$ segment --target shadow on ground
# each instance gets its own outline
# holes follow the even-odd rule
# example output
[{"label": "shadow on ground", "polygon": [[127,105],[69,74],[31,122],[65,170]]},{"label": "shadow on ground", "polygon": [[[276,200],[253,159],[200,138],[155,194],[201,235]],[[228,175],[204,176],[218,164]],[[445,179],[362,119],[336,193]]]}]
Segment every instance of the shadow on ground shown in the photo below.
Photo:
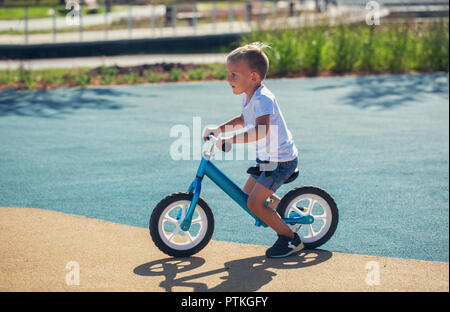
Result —
[{"label": "shadow on ground", "polygon": [[[362,109],[366,109],[372,107],[380,109],[388,109],[407,104],[410,101],[420,101],[423,96],[429,94],[436,95],[448,100],[448,94],[449,90],[448,81],[448,74],[440,73],[432,73],[434,74],[400,75],[361,76],[355,78],[356,87],[339,102]],[[328,88],[333,88],[344,87],[344,85],[332,85]]]},{"label": "shadow on ground", "polygon": [[124,88],[90,88],[86,89],[82,88],[79,89],[38,90],[25,91],[14,89],[8,89],[0,92],[0,117],[12,115],[20,116],[50,118],[61,118],[65,115],[70,114],[80,109],[113,110],[119,110],[126,106],[121,103],[119,98],[125,96],[136,96],[124,90]]},{"label": "shadow on ground", "polygon": [[312,88],[311,90],[317,92],[335,92],[336,90],[343,89],[350,87],[352,89],[344,96],[339,98],[337,102],[363,109],[374,107],[380,109],[388,109],[403,105],[410,101],[420,101],[423,96],[427,94],[433,94],[448,100],[449,85],[448,73],[430,73],[426,74],[390,75],[366,76],[357,76],[350,84],[348,79],[352,79],[352,77],[337,79],[336,82]]},{"label": "shadow on ground", "polygon": [[[265,285],[271,282],[277,274],[269,269],[282,270],[299,269],[319,264],[330,259],[333,256],[331,252],[323,250],[313,250],[309,251],[305,250],[300,253],[286,258],[276,259],[271,259],[261,256],[239,259],[224,263],[224,267],[187,276],[177,278],[177,274],[193,270],[200,267],[205,263],[204,259],[199,257],[183,258],[169,258],[158,260],[140,265],[133,270],[135,274],[143,276],[165,276],[165,280],[160,283],[160,287],[164,289],[168,292],[172,291],[173,287],[185,287],[197,292],[207,291],[222,292],[236,291],[241,292],[249,292],[256,291]],[[225,271],[228,275],[219,278],[225,280],[218,285],[210,288],[199,279],[225,273]]]}]

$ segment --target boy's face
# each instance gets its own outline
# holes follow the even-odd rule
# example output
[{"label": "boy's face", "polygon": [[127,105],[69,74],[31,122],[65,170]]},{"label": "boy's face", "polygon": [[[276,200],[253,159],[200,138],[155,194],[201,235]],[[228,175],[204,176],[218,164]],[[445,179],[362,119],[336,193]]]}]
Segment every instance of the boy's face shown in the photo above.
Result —
[{"label": "boy's face", "polygon": [[236,61],[234,62],[228,62],[227,65],[228,74],[227,79],[228,82],[232,88],[234,94],[241,94],[245,92],[247,93],[252,90],[252,89],[257,82],[259,77],[256,72],[252,72],[248,66],[245,61]]}]

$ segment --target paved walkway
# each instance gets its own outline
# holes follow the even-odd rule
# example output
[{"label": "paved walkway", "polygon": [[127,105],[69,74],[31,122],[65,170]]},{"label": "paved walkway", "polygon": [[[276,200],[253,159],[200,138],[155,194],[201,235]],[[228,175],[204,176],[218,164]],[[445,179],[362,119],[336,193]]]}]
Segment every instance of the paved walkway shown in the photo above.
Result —
[{"label": "paved walkway", "polygon": [[0,291],[152,291],[156,292],[181,291],[251,292],[256,291],[274,292],[351,291],[426,291],[449,292],[449,263],[347,254],[323,250],[306,250],[284,259],[266,259],[264,255],[267,246],[246,245],[235,243],[212,241],[201,252],[190,258],[171,258],[159,251],[153,243],[146,228],[134,227],[47,210],[24,208],[0,208]]},{"label": "paved walkway", "polygon": [[[123,11],[112,12],[108,13],[105,18],[105,14],[91,14],[82,16],[82,22],[83,26],[87,26],[100,25],[105,23],[105,19],[109,23],[123,19],[127,19],[129,14],[128,10],[121,10]],[[28,30],[52,30],[54,26],[58,29],[67,28],[66,17],[56,17],[54,20],[51,16],[47,18],[36,18],[28,20]],[[165,14],[166,9],[164,5],[157,5],[155,6],[149,5],[143,6],[132,6],[131,13],[134,18],[140,18],[147,17],[151,18],[151,16],[159,17]],[[0,30],[10,30],[23,31],[25,26],[25,21],[22,19],[10,19],[6,20],[0,20]]]},{"label": "paved walkway", "polygon": [[[121,40],[175,37],[198,36],[235,33],[245,33],[260,27],[272,29],[278,27],[295,27],[300,25],[309,26],[318,23],[326,22],[332,24],[339,22],[342,23],[349,23],[361,21],[365,21],[367,11],[362,7],[341,6],[337,8],[332,6],[328,11],[315,14],[303,14],[299,16],[272,19],[268,18],[263,22],[255,21],[249,22],[243,21],[221,22],[213,24],[210,23],[200,24],[196,26],[187,26],[151,28],[149,22],[149,28],[137,28],[130,31],[128,29],[109,31],[93,31],[75,32],[57,33],[55,37],[52,33],[40,34],[30,34],[26,37],[23,35],[0,35],[0,44],[39,44],[73,42],[87,42],[109,40]],[[389,11],[383,8],[380,13],[381,17],[388,15]]]}]

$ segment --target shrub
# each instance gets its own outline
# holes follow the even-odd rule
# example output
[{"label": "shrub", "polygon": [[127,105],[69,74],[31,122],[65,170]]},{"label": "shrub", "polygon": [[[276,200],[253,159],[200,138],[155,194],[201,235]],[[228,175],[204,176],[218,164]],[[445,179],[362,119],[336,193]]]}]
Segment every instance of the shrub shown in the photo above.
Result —
[{"label": "shrub", "polygon": [[132,73],[122,75],[119,80],[122,83],[135,84],[139,81],[139,77],[136,73],[132,72]]},{"label": "shrub", "polygon": [[374,72],[376,67],[376,42],[375,25],[370,27],[362,30],[361,51],[359,60],[355,67],[364,72]]},{"label": "shrub", "polygon": [[324,26],[311,29],[304,29],[302,36],[300,38],[300,42],[299,49],[301,48],[300,58],[301,62],[301,67],[302,71],[311,76],[315,76],[319,72],[321,68],[322,58],[322,51],[326,42],[328,34]]},{"label": "shrub", "polygon": [[340,74],[352,71],[356,62],[359,58],[360,48],[358,44],[358,37],[357,29],[353,30],[349,26],[345,25],[340,25],[333,29],[332,38],[331,53],[333,60],[333,64],[332,70],[335,72]]},{"label": "shrub", "polygon": [[109,67],[103,66],[101,68],[101,78],[102,84],[103,84],[107,85],[112,83],[114,81],[116,73],[117,73],[117,68],[113,67]]},{"label": "shrub", "polygon": [[192,68],[187,71],[186,76],[187,74],[187,79],[195,81],[202,80],[206,79],[207,75],[206,71],[205,69],[201,67],[196,67],[198,68]]},{"label": "shrub", "polygon": [[164,76],[162,72],[158,72],[151,69],[148,69],[144,74],[144,76],[147,82],[154,83],[164,80]]},{"label": "shrub", "polygon": [[14,72],[10,70],[1,70],[0,73],[0,84],[10,84],[14,83]]},{"label": "shrub", "polygon": [[221,79],[226,79],[228,74],[227,69],[225,64],[221,64],[217,63],[218,64],[210,64],[208,65],[210,74],[214,79],[218,79],[223,80]]},{"label": "shrub", "polygon": [[448,71],[449,47],[449,39],[448,22],[441,21],[422,24],[413,23],[401,24],[384,24],[380,26],[369,26],[363,24],[305,27],[294,29],[263,30],[259,29],[254,31],[249,35],[243,36],[241,44],[257,41],[262,41],[270,44],[272,48],[266,51],[270,61],[270,74],[277,76],[304,73],[308,75],[315,75],[321,71],[331,71],[336,73],[361,72],[383,72],[388,71],[394,73],[417,70],[424,71]]},{"label": "shrub", "polygon": [[35,87],[36,83],[36,81],[33,73],[31,70],[25,69],[21,66],[18,71],[18,82],[23,84],[24,88],[27,89],[32,89]]},{"label": "shrub", "polygon": [[178,81],[180,81],[182,77],[182,73],[183,73],[182,69],[176,67],[172,67],[170,71],[170,74],[168,80],[173,82]]},{"label": "shrub", "polygon": [[84,87],[88,86],[91,80],[91,77],[88,72],[79,69],[74,72],[73,77],[75,81],[75,83],[79,86]]}]

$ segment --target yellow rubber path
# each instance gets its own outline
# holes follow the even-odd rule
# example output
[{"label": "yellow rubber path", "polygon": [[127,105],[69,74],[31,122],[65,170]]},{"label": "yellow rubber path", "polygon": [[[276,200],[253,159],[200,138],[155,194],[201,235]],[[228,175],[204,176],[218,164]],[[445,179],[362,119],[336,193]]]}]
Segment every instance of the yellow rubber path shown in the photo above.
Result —
[{"label": "yellow rubber path", "polygon": [[236,243],[212,241],[198,254],[190,258],[175,259],[167,256],[158,250],[150,239],[148,229],[124,225],[42,209],[0,207],[0,291],[153,291],[267,291],[272,292],[325,291],[449,291],[449,263],[337,253],[321,250],[304,251],[284,259],[267,259],[263,256],[268,246],[245,245]]}]

